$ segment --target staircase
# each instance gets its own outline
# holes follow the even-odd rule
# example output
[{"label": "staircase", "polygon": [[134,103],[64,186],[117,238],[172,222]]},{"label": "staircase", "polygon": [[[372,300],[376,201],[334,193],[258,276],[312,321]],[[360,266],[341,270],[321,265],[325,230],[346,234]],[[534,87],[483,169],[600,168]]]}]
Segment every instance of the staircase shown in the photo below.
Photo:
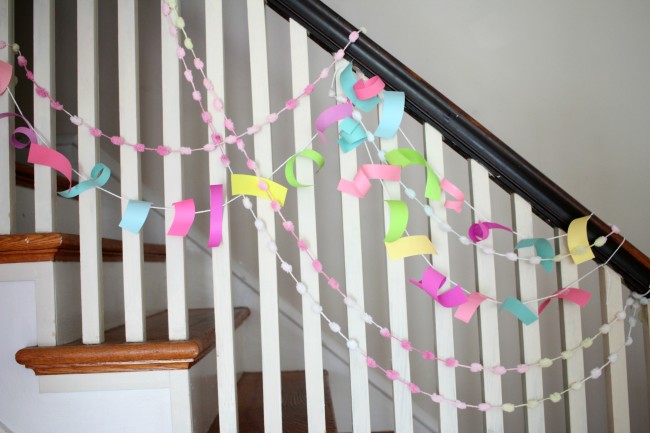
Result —
[{"label": "staircase", "polygon": [[[185,433],[244,432],[320,432],[595,431],[647,431],[650,366],[648,321],[628,319],[633,310],[648,315],[648,304],[640,302],[650,286],[650,259],[632,243],[365,34],[348,44],[356,28],[318,0],[268,0],[184,2],[157,1],[73,2],[0,0],[0,40],[18,41],[37,82],[71,112],[54,111],[49,100],[37,95],[9,47],[0,50],[0,59],[13,64],[20,84],[9,86],[43,144],[53,144],[86,176],[101,161],[114,173],[103,187],[111,196],[94,187],[69,201],[55,194],[70,187],[69,180],[42,165],[26,164],[27,151],[11,148],[8,138],[21,120],[0,119],[0,210],[9,217],[0,221],[0,301],[0,322],[8,331],[0,341],[0,396],[0,430],[59,433],[127,431]],[[497,300],[520,299],[538,320],[526,325],[494,302],[483,302],[467,326],[454,318],[454,312],[407,282],[420,279],[425,265],[415,258],[389,260],[383,240],[392,218],[383,203],[421,194],[424,170],[403,167],[403,190],[396,182],[373,180],[366,198],[351,197],[336,190],[340,179],[354,179],[362,164],[378,164],[381,154],[410,147],[421,154],[440,179],[453,179],[471,205],[458,214],[433,199],[409,202],[408,231],[429,238],[438,252],[421,256],[468,292]],[[334,123],[325,133],[329,146],[311,138],[320,112],[348,98],[340,78],[351,61],[357,78],[381,77],[388,91],[405,93],[403,132],[370,140],[352,152],[339,150]],[[282,186],[290,184],[277,166],[308,143],[328,162],[320,171],[305,158],[295,159],[294,177],[314,188],[290,188],[280,214],[261,194],[250,205],[230,189],[234,174],[250,174],[253,168]],[[594,249],[595,259],[578,266],[570,257],[565,236],[574,220],[588,215],[587,244],[605,243]],[[534,253],[514,249],[517,242],[535,236],[550,240],[558,258],[549,274],[534,265]],[[117,226],[130,203],[137,200],[150,201],[154,206],[138,234]],[[222,244],[208,247],[215,212],[207,187],[220,184],[224,190]],[[471,224],[495,220],[512,227],[514,233],[495,232],[472,248],[463,234]],[[179,212],[178,203],[191,197],[198,212],[190,231],[184,237],[168,234]],[[585,307],[552,296],[547,311],[536,315],[539,301],[564,286],[593,294]],[[221,97],[242,141],[204,86],[204,69],[212,81],[206,87]],[[386,105],[359,116],[374,130]],[[7,92],[0,97],[0,113],[17,110]],[[491,370],[505,365],[531,368],[504,376]],[[203,151],[225,140],[229,167],[217,150]],[[334,63],[330,54],[345,48],[345,59]],[[195,108],[197,99],[209,106],[210,117]],[[469,359],[480,365],[482,372],[470,372]],[[135,150],[143,142],[151,151]]]}]

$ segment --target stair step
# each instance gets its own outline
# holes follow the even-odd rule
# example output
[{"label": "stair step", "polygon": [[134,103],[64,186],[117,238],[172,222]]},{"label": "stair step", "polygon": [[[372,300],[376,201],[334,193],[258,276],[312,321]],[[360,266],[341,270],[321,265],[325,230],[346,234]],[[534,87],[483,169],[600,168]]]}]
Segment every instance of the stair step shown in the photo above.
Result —
[{"label": "stair step", "polygon": [[[5,235],[0,236],[0,264],[33,262],[54,261],[79,261],[80,253],[80,246],[79,235],[60,233],[29,233],[27,234]],[[122,241],[113,239],[102,239],[102,247],[103,261],[114,262],[122,261]],[[166,258],[165,245],[144,243],[144,261],[149,262],[164,262]]]},{"label": "stair step", "polygon": [[[304,371],[289,371],[281,373],[283,433],[303,433],[308,431],[306,391]],[[263,385],[261,372],[249,372],[243,374],[238,383],[237,391],[238,395],[239,425],[239,433],[258,433],[264,431],[263,407]],[[335,419],[328,382],[328,372],[324,370],[326,433],[337,433]],[[208,433],[219,433],[219,419],[218,415]]]},{"label": "stair step", "polygon": [[[105,343],[93,345],[84,345],[80,340],[64,345],[52,347],[30,347],[22,349],[16,354],[17,362],[33,370],[38,375],[93,373],[188,369],[215,347],[214,309],[189,309],[189,339],[181,341],[168,341],[168,317],[165,311],[147,317],[147,341],[139,343],[125,343],[125,330],[124,325],[105,331]],[[250,310],[245,307],[236,307],[234,311],[234,325],[235,329],[241,325],[250,314]]]}]

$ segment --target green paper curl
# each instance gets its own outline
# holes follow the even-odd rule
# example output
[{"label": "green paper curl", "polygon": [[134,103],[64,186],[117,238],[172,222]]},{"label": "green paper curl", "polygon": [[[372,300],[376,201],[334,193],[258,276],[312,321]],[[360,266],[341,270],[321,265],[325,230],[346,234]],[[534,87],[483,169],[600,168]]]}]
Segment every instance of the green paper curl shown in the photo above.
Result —
[{"label": "green paper curl", "polygon": [[311,149],[306,149],[291,157],[287,162],[285,169],[285,177],[288,183],[292,186],[296,188],[301,188],[310,186],[312,185],[305,185],[298,182],[296,177],[294,168],[297,157],[304,157],[309,159],[313,161],[317,166],[316,174],[323,166],[325,161],[323,156],[318,152]]},{"label": "green paper curl", "polygon": [[404,148],[402,149],[396,149],[389,152],[385,155],[386,160],[389,164],[403,167],[411,165],[419,165],[425,167],[427,174],[426,178],[425,197],[432,200],[440,200],[441,196],[441,192],[440,181],[428,164],[425,158],[418,152],[411,149]]}]

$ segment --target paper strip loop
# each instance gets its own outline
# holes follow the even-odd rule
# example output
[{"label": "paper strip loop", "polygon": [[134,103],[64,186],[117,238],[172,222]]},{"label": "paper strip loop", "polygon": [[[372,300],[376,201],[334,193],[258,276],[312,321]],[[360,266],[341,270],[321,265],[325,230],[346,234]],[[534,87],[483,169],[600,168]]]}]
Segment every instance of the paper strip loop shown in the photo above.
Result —
[{"label": "paper strip loop", "polygon": [[403,234],[406,229],[408,223],[409,215],[408,207],[406,203],[400,200],[387,200],[385,201],[389,208],[389,227],[384,241],[389,243],[398,240]]},{"label": "paper strip loop", "polygon": [[550,297],[544,300],[539,306],[538,310],[538,314],[541,314],[544,310],[550,304],[551,300],[556,298],[565,300],[576,304],[583,308],[587,304],[591,296],[590,292],[577,288],[565,288],[557,291]]},{"label": "paper strip loop", "polygon": [[0,60],[0,95],[4,94],[11,81],[13,74],[13,66],[10,64]]},{"label": "paper strip loop", "polygon": [[173,203],[174,211],[174,218],[167,234],[170,236],[186,236],[192,226],[195,216],[195,204],[193,199],[188,199]]},{"label": "paper strip loop", "polygon": [[338,141],[340,147],[343,152],[346,153],[361,145],[367,137],[366,133],[362,126],[356,121],[351,118],[346,118],[340,123],[339,131],[340,137]]},{"label": "paper strip loop", "polygon": [[210,185],[210,230],[208,244],[208,248],[211,248],[220,246],[222,242],[223,210],[224,205],[223,194],[223,184],[216,184],[214,185]]},{"label": "paper strip loop", "polygon": [[503,303],[499,309],[505,309],[511,313],[527,326],[533,323],[538,320],[538,316],[528,309],[522,302],[517,299],[513,297],[508,297]]},{"label": "paper strip loop", "polygon": [[[25,127],[17,127],[11,135],[10,138],[10,142],[13,147],[18,149],[22,149],[30,145],[30,143],[38,143],[38,139],[34,131],[29,128]],[[17,117],[21,119],[28,124],[27,120],[21,115],[16,113],[7,112],[0,114],[0,119],[8,117]],[[26,143],[21,142],[17,137],[19,134],[24,135],[27,139]]]},{"label": "paper strip loop", "polygon": [[297,180],[294,169],[296,160],[299,157],[303,157],[309,159],[314,162],[317,166],[316,173],[323,167],[325,159],[320,153],[311,149],[306,149],[291,157],[287,162],[285,166],[285,177],[288,183],[292,186],[298,188],[307,187],[312,185],[307,185],[299,183]]},{"label": "paper strip loop", "polygon": [[57,151],[46,146],[40,145],[34,142],[30,146],[28,157],[28,162],[34,164],[42,165],[50,167],[62,174],[69,181],[69,189],[72,183],[72,167],[70,162],[64,155]]},{"label": "paper strip loop", "polygon": [[439,289],[443,286],[446,280],[446,277],[431,267],[429,265],[424,272],[421,280],[419,281],[409,278],[408,280],[413,284],[423,290],[443,307],[450,308],[464,304],[468,300],[467,296],[458,284],[442,294],[438,294]]},{"label": "paper strip loop", "polygon": [[380,120],[379,124],[374,134],[378,137],[387,138],[392,138],[397,132],[400,126],[404,112],[405,100],[405,94],[402,92],[386,91],[384,94]]},{"label": "paper strip loop", "polygon": [[[278,201],[282,207],[284,204],[287,193],[287,188],[277,183],[265,178],[259,178],[253,175],[233,174],[231,177],[231,193],[233,196],[238,195],[251,195],[267,199],[269,199],[269,194],[272,199]],[[265,183],[267,187],[266,191],[261,190],[259,187],[259,182]]]},{"label": "paper strip loop", "polygon": [[451,200],[447,197],[444,204],[445,208],[451,209],[458,213],[461,212],[464,201],[464,193],[457,187],[452,183],[445,178],[443,178],[440,184],[440,188],[448,195],[454,198],[456,200]]},{"label": "paper strip loop", "polygon": [[468,297],[467,301],[463,304],[459,306],[454,315],[455,318],[464,322],[464,323],[468,323],[471,319],[482,302],[489,298],[488,297],[478,292],[472,292]]},{"label": "paper strip loop", "polygon": [[414,236],[404,237],[392,242],[386,242],[387,254],[391,260],[396,260],[416,255],[427,254],[438,254],[435,248],[428,237],[423,235],[416,235]]},{"label": "paper strip loop", "polygon": [[[552,259],[555,255],[554,250],[552,246],[548,240],[543,238],[532,238],[530,239],[524,239],[518,242],[515,247],[515,250],[528,247],[535,247],[536,255],[544,259]],[[542,260],[541,265],[547,272],[551,272],[554,262],[551,260]]]},{"label": "paper strip loop", "polygon": [[78,184],[66,191],[58,192],[59,195],[65,198],[73,198],[88,190],[95,188],[104,186],[108,181],[110,179],[111,171],[104,163],[97,163],[93,168],[90,175],[90,179],[78,183]]},{"label": "paper strip loop", "polygon": [[360,166],[359,170],[352,181],[341,179],[338,185],[337,189],[342,192],[352,195],[358,198],[363,198],[369,190],[371,186],[370,179],[379,179],[395,181],[400,181],[401,167],[378,164],[365,164]]},{"label": "paper strip loop", "polygon": [[118,226],[132,233],[139,233],[145,222],[151,209],[152,203],[138,200],[129,200],[121,221]]},{"label": "paper strip loop", "polygon": [[324,131],[332,125],[339,121],[351,116],[353,109],[352,103],[341,104],[335,105],[324,110],[318,117],[315,122],[315,127],[321,140],[324,144],[328,144],[324,135]]},{"label": "paper strip loop", "polygon": [[363,79],[359,79],[353,86],[354,93],[359,100],[367,100],[372,98],[378,95],[384,88],[385,84],[381,78],[377,76],[374,76],[365,81]]},{"label": "paper strip loop", "polygon": [[374,97],[364,100],[357,98],[356,94],[354,90],[354,86],[357,81],[357,79],[352,69],[352,63],[349,63],[347,67],[342,71],[339,78],[341,86],[345,95],[354,105],[358,109],[365,112],[369,111],[379,104],[380,100],[378,97]]},{"label": "paper strip loop", "polygon": [[583,263],[592,259],[595,257],[590,246],[587,234],[587,223],[591,216],[587,216],[575,219],[570,224],[567,233],[567,241],[568,249],[576,265]]},{"label": "paper strip loop", "polygon": [[479,221],[479,222],[472,224],[468,230],[468,235],[471,240],[476,243],[485,239],[489,236],[490,230],[495,229],[500,229],[512,232],[512,229],[497,223],[489,222],[483,222]]},{"label": "paper strip loop", "polygon": [[414,165],[419,165],[425,167],[427,175],[426,178],[425,197],[434,200],[439,200],[441,196],[441,188],[438,178],[428,164],[425,158],[418,152],[412,149],[402,148],[404,149],[395,149],[386,153],[385,157],[387,162],[392,165],[403,167]]}]

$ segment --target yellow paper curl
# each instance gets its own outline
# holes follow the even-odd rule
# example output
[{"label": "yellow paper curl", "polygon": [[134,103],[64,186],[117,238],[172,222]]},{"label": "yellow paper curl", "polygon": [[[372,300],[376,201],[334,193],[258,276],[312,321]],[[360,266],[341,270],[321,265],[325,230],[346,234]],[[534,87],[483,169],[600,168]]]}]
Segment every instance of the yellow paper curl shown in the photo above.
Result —
[{"label": "yellow paper curl", "polygon": [[385,242],[388,256],[392,260],[396,260],[416,255],[427,254],[437,254],[437,252],[431,241],[427,236],[421,235],[415,235],[401,238],[393,242]]},{"label": "yellow paper curl", "polygon": [[568,249],[576,265],[583,263],[592,259],[595,257],[592,251],[587,235],[587,223],[591,216],[585,216],[574,220],[570,223],[567,234],[567,241]]},{"label": "yellow paper curl", "polygon": [[[287,188],[277,183],[265,178],[259,178],[253,175],[233,174],[231,177],[231,192],[233,196],[238,195],[249,195],[256,196],[268,199],[269,195],[283,206],[287,193]],[[268,186],[268,190],[264,191],[259,188],[258,184],[260,181],[264,182]]]}]

